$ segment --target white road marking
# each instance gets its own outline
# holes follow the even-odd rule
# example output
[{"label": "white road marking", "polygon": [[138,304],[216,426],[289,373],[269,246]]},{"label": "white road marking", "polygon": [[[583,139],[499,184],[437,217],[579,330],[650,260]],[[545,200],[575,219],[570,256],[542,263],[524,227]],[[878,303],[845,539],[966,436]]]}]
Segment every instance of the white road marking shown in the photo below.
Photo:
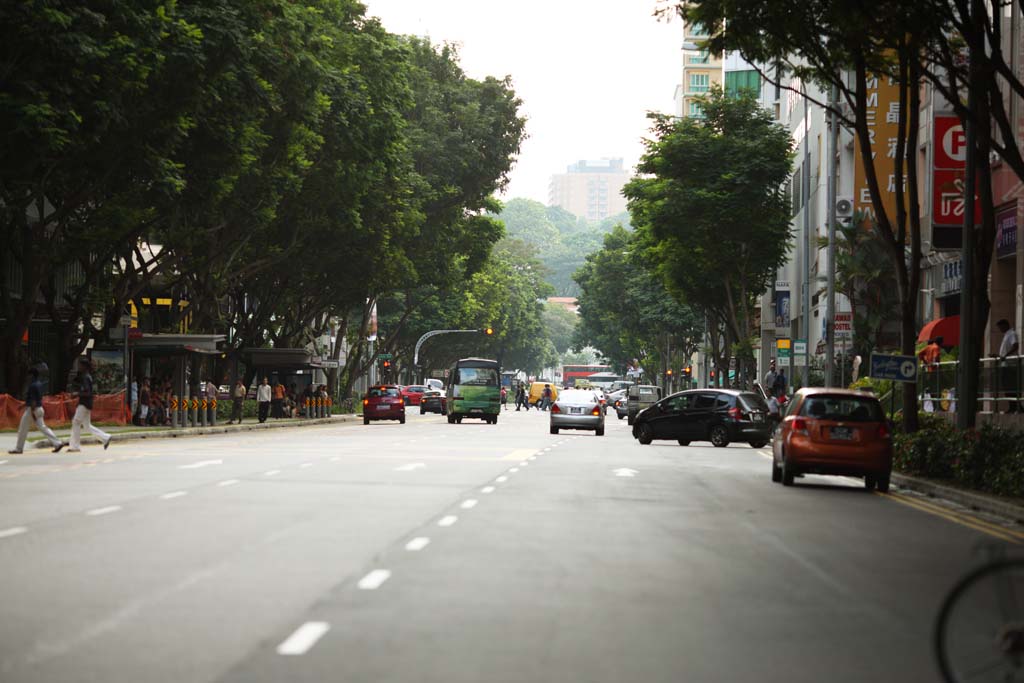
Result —
[{"label": "white road marking", "polygon": [[519,465],[520,467],[524,467],[529,466],[529,462],[525,461],[520,462]]},{"label": "white road marking", "polygon": [[313,466],[313,463],[302,463],[301,465],[300,463],[300,468],[308,468]]},{"label": "white road marking", "polygon": [[164,500],[168,500],[180,497],[187,495],[187,491],[176,491],[167,493],[161,495],[160,498]]},{"label": "white road marking", "polygon": [[495,481],[498,483],[503,483],[507,481],[508,477],[503,475],[496,478]]},{"label": "white road marking", "polygon": [[14,536],[26,533],[28,529],[25,527],[11,527],[11,528],[0,530],[0,538],[5,538]]},{"label": "white road marking", "polygon": [[409,551],[419,551],[426,547],[430,543],[430,539],[427,537],[418,537],[413,539],[406,544],[405,549]]},{"label": "white road marking", "polygon": [[471,509],[477,505],[478,500],[474,499],[467,499],[461,503],[461,509]]},{"label": "white road marking", "polygon": [[208,460],[200,461],[186,465],[179,466],[179,469],[196,469],[205,467],[210,466],[223,464],[223,460],[219,459],[214,460]]},{"label": "white road marking", "polygon": [[481,492],[487,494],[493,493],[495,491],[495,487],[493,486],[487,486],[483,488],[482,487]]},{"label": "white road marking", "polygon": [[617,477],[633,477],[639,472],[630,468],[619,468],[613,471]]},{"label": "white road marking", "polygon": [[110,506],[98,508],[87,511],[86,515],[94,516],[98,516],[120,511],[123,507],[114,505],[116,506]]},{"label": "white road marking", "polygon": [[235,485],[241,482],[236,479],[223,480],[225,481],[218,482],[217,486],[221,487],[225,487]]},{"label": "white road marking", "polygon": [[400,466],[392,469],[395,471],[412,471],[416,470],[420,468],[425,468],[427,464],[420,462],[415,463],[411,463]]},{"label": "white road marking", "polygon": [[548,447],[544,449],[544,452],[548,452],[552,450],[552,448],[550,447]]},{"label": "white road marking", "polygon": [[513,473],[515,473],[519,471],[518,467],[513,467],[508,470],[508,472]]},{"label": "white road marking", "polygon": [[293,656],[304,654],[315,645],[324,634],[331,628],[327,622],[306,622],[277,647],[277,653],[281,655]]},{"label": "white road marking", "polygon": [[264,473],[264,476],[275,476],[281,472],[281,470],[275,469],[274,470],[270,470]]},{"label": "white road marking", "polygon": [[391,574],[390,570],[381,569],[377,569],[370,572],[359,581],[357,585],[360,590],[374,590],[378,588],[390,578]]},{"label": "white road marking", "polygon": [[8,460],[0,460],[0,465],[1,465],[5,464],[9,462]]},{"label": "white road marking", "polygon": [[438,526],[443,527],[449,527],[453,525],[458,521],[458,517],[453,515],[449,515],[442,518],[438,521]]},{"label": "white road marking", "polygon": [[527,460],[531,461],[535,460],[537,456],[530,456]]}]

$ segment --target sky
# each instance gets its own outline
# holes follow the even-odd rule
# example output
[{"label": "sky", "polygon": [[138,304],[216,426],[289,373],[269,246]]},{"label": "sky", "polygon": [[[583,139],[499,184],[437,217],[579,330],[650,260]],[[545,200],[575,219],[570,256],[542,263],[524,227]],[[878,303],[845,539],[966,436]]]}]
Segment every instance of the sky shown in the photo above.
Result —
[{"label": "sky", "polygon": [[564,173],[568,165],[582,159],[622,157],[631,170],[643,152],[642,140],[649,132],[648,111],[672,113],[674,88],[681,76],[682,23],[677,19],[667,23],[654,17],[655,0],[377,0],[364,0],[369,15],[378,17],[391,33],[427,36],[435,43],[459,43],[462,68],[472,78],[511,76],[515,92],[524,101],[521,113],[527,117],[527,137],[511,175],[505,198],[527,197],[547,204],[547,189],[551,174]]}]

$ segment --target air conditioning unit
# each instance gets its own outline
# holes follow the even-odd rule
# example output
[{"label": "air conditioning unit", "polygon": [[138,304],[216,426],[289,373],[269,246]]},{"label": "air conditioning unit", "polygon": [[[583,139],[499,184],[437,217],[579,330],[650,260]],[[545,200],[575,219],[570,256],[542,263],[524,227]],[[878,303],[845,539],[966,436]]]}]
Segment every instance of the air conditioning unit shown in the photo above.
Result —
[{"label": "air conditioning unit", "polygon": [[848,197],[839,197],[836,201],[835,207],[837,219],[848,219],[853,217],[854,207],[853,199]]}]

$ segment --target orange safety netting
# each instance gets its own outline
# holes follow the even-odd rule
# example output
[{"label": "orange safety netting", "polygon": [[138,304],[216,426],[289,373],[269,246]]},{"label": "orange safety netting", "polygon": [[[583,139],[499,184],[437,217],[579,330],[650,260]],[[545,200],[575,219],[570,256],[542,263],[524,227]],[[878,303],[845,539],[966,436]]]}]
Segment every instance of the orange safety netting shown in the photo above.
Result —
[{"label": "orange safety netting", "polygon": [[[94,404],[91,416],[92,422],[103,422],[124,425],[131,420],[130,409],[124,402],[125,391],[112,394],[102,394],[94,396]],[[78,404],[78,399],[66,393],[43,396],[44,419],[48,426],[69,425]],[[13,429],[18,427],[25,403],[8,394],[0,394],[0,429]]]}]

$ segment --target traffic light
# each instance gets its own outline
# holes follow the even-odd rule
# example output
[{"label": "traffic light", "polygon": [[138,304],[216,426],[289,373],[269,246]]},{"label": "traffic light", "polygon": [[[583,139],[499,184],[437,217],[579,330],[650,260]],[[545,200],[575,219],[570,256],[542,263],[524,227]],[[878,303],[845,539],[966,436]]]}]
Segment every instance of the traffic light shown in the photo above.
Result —
[{"label": "traffic light", "polygon": [[382,363],[382,368],[386,370],[390,368],[391,362],[390,360],[383,360]]},{"label": "traffic light", "polygon": [[492,327],[487,327],[482,330],[486,336],[491,336],[495,333]]},{"label": "traffic light", "polygon": [[690,379],[692,376],[692,366],[688,366],[683,369],[683,375],[685,379]]},{"label": "traffic light", "polygon": [[670,377],[673,375],[673,369],[670,368],[666,370],[666,375]]}]

